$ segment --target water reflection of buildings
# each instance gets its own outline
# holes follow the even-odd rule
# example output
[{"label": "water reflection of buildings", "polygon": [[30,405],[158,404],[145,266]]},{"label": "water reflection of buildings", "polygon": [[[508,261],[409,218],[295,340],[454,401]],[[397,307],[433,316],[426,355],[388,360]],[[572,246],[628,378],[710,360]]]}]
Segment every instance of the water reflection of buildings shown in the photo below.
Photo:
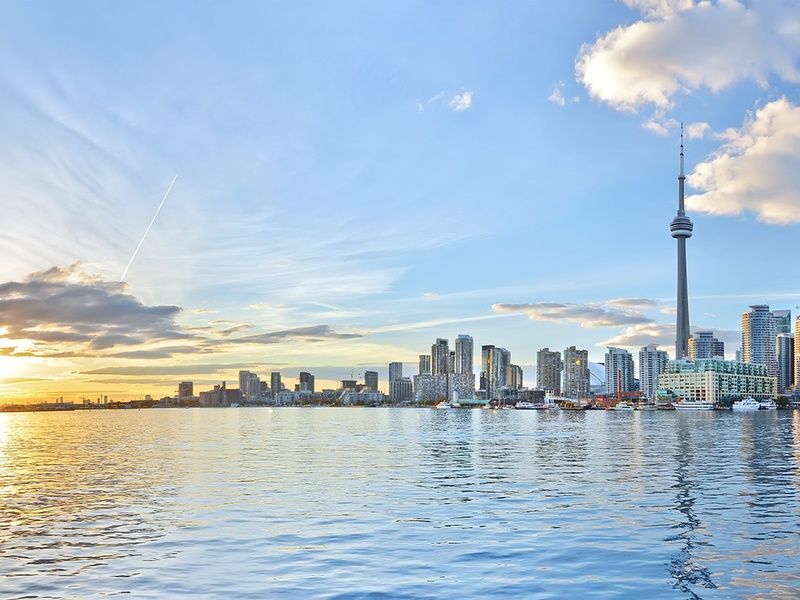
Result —
[{"label": "water reflection of buildings", "polygon": [[695,552],[696,547],[707,545],[700,532],[702,523],[695,509],[697,481],[693,471],[694,451],[704,445],[692,437],[699,433],[695,430],[696,423],[681,421],[678,426],[677,450],[675,456],[675,483],[672,487],[675,491],[676,509],[681,514],[681,521],[674,527],[680,530],[678,534],[669,537],[666,541],[681,541],[684,547],[670,558],[668,565],[673,582],[672,587],[685,593],[694,598],[700,598],[692,589],[692,585],[710,589],[714,589],[718,586],[713,582],[709,568],[699,565]]}]

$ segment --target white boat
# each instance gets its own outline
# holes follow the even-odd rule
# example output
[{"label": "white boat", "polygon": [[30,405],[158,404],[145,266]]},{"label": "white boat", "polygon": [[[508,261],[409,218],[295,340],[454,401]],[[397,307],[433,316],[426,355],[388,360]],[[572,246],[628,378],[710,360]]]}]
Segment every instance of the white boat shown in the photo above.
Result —
[{"label": "white boat", "polygon": [[777,404],[771,399],[759,402],[759,410],[777,410]]},{"label": "white boat", "polygon": [[732,406],[732,410],[738,412],[745,412],[756,411],[760,410],[760,403],[751,397],[750,397],[734,402]]},{"label": "white boat", "polygon": [[438,403],[435,406],[436,409],[447,409],[451,408],[451,404],[448,402],[443,401]]},{"label": "white boat", "polygon": [[525,401],[518,401],[514,406],[515,409],[522,410],[542,410],[546,408],[545,403],[537,403]]},{"label": "white boat", "polygon": [[714,404],[710,402],[705,402],[697,400],[685,399],[681,401],[672,403],[674,408],[679,411],[714,411]]},{"label": "white boat", "polygon": [[625,401],[621,401],[615,405],[612,409],[612,410],[619,411],[632,411],[635,409],[632,405]]}]

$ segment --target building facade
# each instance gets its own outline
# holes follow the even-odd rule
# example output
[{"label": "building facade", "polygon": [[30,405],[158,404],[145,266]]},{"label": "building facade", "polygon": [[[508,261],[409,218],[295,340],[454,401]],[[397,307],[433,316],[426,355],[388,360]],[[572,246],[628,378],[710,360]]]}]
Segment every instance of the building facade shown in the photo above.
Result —
[{"label": "building facade", "polygon": [[709,331],[698,331],[688,340],[688,358],[692,360],[716,358],[724,360],[724,343],[713,336],[713,332]]},{"label": "building facade", "polygon": [[365,371],[364,378],[365,382],[365,386],[367,390],[374,392],[378,391],[378,373],[375,371]]},{"label": "building facade", "polygon": [[390,381],[390,400],[395,403],[410,403],[413,399],[413,384],[411,379],[407,377],[398,377]]},{"label": "building facade", "polygon": [[282,383],[281,376],[280,372],[271,372],[270,377],[270,385],[271,391],[273,398],[276,398],[278,393],[282,390]]},{"label": "building facade", "polygon": [[509,364],[506,371],[506,387],[512,389],[521,389],[523,386],[523,370],[519,365]]},{"label": "building facade", "polygon": [[767,367],[768,375],[777,377],[778,371],[777,365],[776,340],[777,332],[775,319],[768,305],[750,305],[750,311],[742,314],[742,358],[745,363],[761,364]]},{"label": "building facade", "polygon": [[305,391],[313,393],[315,392],[315,376],[307,372],[299,372],[299,382],[298,391]]},{"label": "building facade", "polygon": [[474,344],[473,339],[470,335],[459,334],[455,341],[455,350],[454,373],[474,373]]},{"label": "building facade", "polygon": [[577,349],[574,345],[564,350],[563,355],[564,376],[563,377],[563,393],[567,398],[578,399],[589,397],[590,385],[590,377],[588,355],[588,350]]},{"label": "building facade", "polygon": [[549,348],[543,348],[537,352],[537,387],[551,393],[556,396],[560,396],[561,392],[561,373],[563,366],[560,352],[554,351],[550,351]]},{"label": "building facade", "polygon": [[193,382],[189,381],[184,381],[179,383],[178,390],[178,399],[189,399],[193,397]]},{"label": "building facade", "polygon": [[672,400],[687,399],[720,404],[728,404],[746,397],[752,397],[756,399],[774,399],[777,395],[777,378],[768,374],[767,367],[761,364],[713,359],[703,359],[695,361],[687,360],[669,361],[665,370],[659,379],[659,398]]},{"label": "building facade", "polygon": [[449,343],[447,339],[437,338],[435,343],[431,346],[431,374],[435,375],[448,373],[450,370],[450,360]]},{"label": "building facade", "polygon": [[632,355],[627,351],[621,348],[612,347],[608,347],[605,356],[606,394],[610,396],[621,393],[634,391],[634,367]]},{"label": "building facade", "polygon": [[389,382],[399,379],[403,377],[403,362],[390,362],[388,369],[388,374]]},{"label": "building facade", "polygon": [[795,338],[793,334],[789,333],[779,333],[776,338],[778,373],[778,393],[786,393],[790,391],[794,384],[795,377],[794,373],[795,367]]},{"label": "building facade", "polygon": [[772,313],[776,326],[776,334],[787,333],[792,333],[791,318],[791,310],[773,310]]},{"label": "building facade", "polygon": [[[667,352],[659,350],[656,344],[651,344],[641,348],[639,352],[639,378],[640,390],[645,398],[649,400],[655,400],[658,388],[659,377],[664,371],[668,361]],[[690,355],[692,345],[690,340]]]},{"label": "building facade", "polygon": [[419,356],[418,375],[431,375],[431,356],[424,354]]}]

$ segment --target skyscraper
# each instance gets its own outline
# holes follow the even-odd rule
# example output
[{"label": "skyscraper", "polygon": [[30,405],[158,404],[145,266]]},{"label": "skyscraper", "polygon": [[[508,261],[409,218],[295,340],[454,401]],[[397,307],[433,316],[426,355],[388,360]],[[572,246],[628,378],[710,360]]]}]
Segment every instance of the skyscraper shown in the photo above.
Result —
[{"label": "skyscraper", "polygon": [[776,334],[787,333],[791,333],[791,310],[773,310],[772,314],[776,324]]},{"label": "skyscraper", "polygon": [[578,399],[588,397],[590,388],[590,377],[588,355],[588,351],[576,349],[575,345],[564,350],[563,356],[564,372],[564,394],[567,398]]},{"label": "skyscraper", "polygon": [[644,397],[651,400],[655,399],[658,388],[658,378],[665,370],[668,359],[667,353],[658,349],[657,344],[651,344],[641,348],[639,352],[639,371],[640,389],[643,393]]},{"label": "skyscraper", "polygon": [[437,338],[431,349],[431,373],[434,375],[441,374],[445,374],[449,372],[449,344],[447,339]]},{"label": "skyscraper", "polygon": [[742,360],[745,362],[765,365],[770,376],[778,376],[776,348],[776,323],[768,305],[750,305],[750,311],[742,314],[742,347],[743,351]]},{"label": "skyscraper", "polygon": [[270,387],[274,399],[282,389],[281,375],[280,372],[271,372],[270,377]]},{"label": "skyscraper", "polygon": [[693,360],[719,358],[724,360],[724,342],[716,339],[711,331],[697,331],[688,341],[688,358]]},{"label": "skyscraper", "polygon": [[388,372],[389,382],[394,381],[403,377],[403,366],[402,362],[393,362],[389,364]]},{"label": "skyscraper", "polygon": [[431,374],[431,356],[423,354],[424,355],[419,355],[419,360],[418,375],[427,375]]},{"label": "skyscraper", "polygon": [[779,333],[776,339],[778,371],[778,393],[786,393],[792,386],[794,382],[795,354],[795,336],[790,333]]},{"label": "skyscraper", "polygon": [[365,371],[364,377],[366,386],[369,391],[378,391],[378,373],[375,371]]},{"label": "skyscraper", "polygon": [[537,387],[552,393],[554,396],[559,396],[561,392],[561,371],[563,366],[560,353],[556,351],[550,351],[548,347],[537,352]]},{"label": "skyscraper", "polygon": [[685,214],[684,189],[685,185],[684,164],[683,125],[681,125],[680,167],[678,180],[679,184],[678,211],[676,216],[672,221],[670,225],[671,236],[677,240],[677,317],[675,359],[679,360],[688,356],[688,341],[690,333],[688,302],[688,292],[686,258],[686,240],[693,234],[693,225],[691,221]]},{"label": "skyscraper", "polygon": [[519,365],[509,364],[506,370],[506,385],[512,389],[519,389],[523,387],[523,370]]},{"label": "skyscraper", "polygon": [[[800,391],[800,343],[796,343],[799,340],[795,340],[794,349],[794,386],[796,391]],[[796,318],[795,329],[796,335],[800,335],[800,315]]]},{"label": "skyscraper", "polygon": [[483,345],[482,351],[481,388],[485,390],[487,398],[492,399],[497,397],[501,388],[507,385],[507,368],[511,363],[511,353],[507,349],[495,347],[494,345]]},{"label": "skyscraper", "polygon": [[311,374],[307,372],[299,372],[299,391],[315,392],[315,377]]},{"label": "skyscraper", "polygon": [[632,356],[629,352],[623,349],[614,347],[608,347],[608,351],[605,355],[606,387],[606,393],[609,395],[616,395],[620,392],[625,392],[632,391],[634,380],[634,368]]},{"label": "skyscraper", "polygon": [[459,334],[455,341],[455,360],[454,369],[455,373],[473,373],[473,352],[474,344],[473,339],[470,335]]},{"label": "skyscraper", "polygon": [[193,381],[184,381],[179,383],[178,390],[178,398],[185,399],[193,397]]}]

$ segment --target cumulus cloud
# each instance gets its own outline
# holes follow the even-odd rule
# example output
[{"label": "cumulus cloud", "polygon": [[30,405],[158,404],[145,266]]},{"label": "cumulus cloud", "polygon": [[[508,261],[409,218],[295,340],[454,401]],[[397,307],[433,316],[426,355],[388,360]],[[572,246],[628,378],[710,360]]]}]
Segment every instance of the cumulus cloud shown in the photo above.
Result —
[{"label": "cumulus cloud", "polygon": [[686,134],[689,139],[701,139],[705,137],[708,133],[711,133],[711,129],[710,125],[706,122],[695,122],[687,125],[686,128]]},{"label": "cumulus cloud", "polygon": [[[596,345],[603,347],[612,346],[633,349],[637,349],[650,344],[655,344],[664,349],[674,349],[676,331],[674,323],[663,324],[659,323],[646,323],[644,324],[635,324],[627,327],[620,333]],[[711,331],[715,337],[726,343],[726,347],[730,352],[732,344],[738,347],[741,340],[741,331],[727,330],[714,328],[692,327],[692,334],[701,331]]]},{"label": "cumulus cloud", "polygon": [[753,3],[750,7],[737,0],[704,1],[695,3],[690,1],[626,0],[626,4],[644,11],[645,18],[630,25],[618,27],[581,48],[576,59],[576,76],[592,97],[617,109],[634,111],[644,106],[652,106],[661,111],[673,107],[675,96],[702,89],[718,92],[740,81],[754,81],[763,86],[774,76],[791,83],[800,83],[800,14],[796,0]]},{"label": "cumulus cloud", "polygon": [[741,128],[728,130],[722,134],[727,141],[705,161],[697,165],[688,178],[688,185],[703,192],[687,197],[687,206],[690,210],[717,215],[738,215],[747,211],[755,213],[760,221],[772,224],[800,223],[800,108],[785,98],[781,98],[766,105],[747,117]]},{"label": "cumulus cloud", "polygon": [[473,98],[473,91],[464,91],[453,96],[447,105],[454,111],[457,112],[462,112],[467,110],[471,107]]},{"label": "cumulus cloud", "polygon": [[[530,320],[553,321],[564,321],[578,323],[583,327],[609,327],[651,323],[652,320],[634,309],[622,309],[611,306],[605,306],[599,303],[590,303],[586,304],[551,302],[542,302],[538,303],[518,304],[492,304],[492,310],[497,313],[519,313],[527,315]],[[615,301],[620,302],[621,298]]]}]

